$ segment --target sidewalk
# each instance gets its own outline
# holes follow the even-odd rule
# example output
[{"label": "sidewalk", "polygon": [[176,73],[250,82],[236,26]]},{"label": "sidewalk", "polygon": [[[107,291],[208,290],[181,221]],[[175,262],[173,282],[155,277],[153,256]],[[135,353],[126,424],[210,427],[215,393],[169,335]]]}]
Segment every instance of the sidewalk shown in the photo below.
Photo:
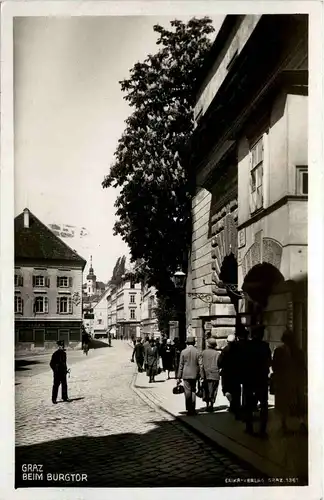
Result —
[{"label": "sidewalk", "polygon": [[245,434],[244,429],[244,424],[235,420],[227,410],[228,402],[219,389],[216,401],[214,414],[210,414],[203,411],[205,404],[202,400],[197,398],[197,410],[200,415],[188,417],[185,412],[183,395],[173,395],[172,390],[175,385],[175,379],[166,380],[166,375],[163,373],[156,377],[156,383],[148,384],[148,378],[144,372],[134,377],[134,391],[149,403],[156,405],[174,416],[185,424],[214,442],[270,478],[291,478],[291,485],[307,485],[308,461],[307,444],[308,438],[296,432],[288,436],[283,436],[280,429],[280,424],[273,407],[273,396],[269,396],[269,420],[268,429],[269,437],[267,441]]}]

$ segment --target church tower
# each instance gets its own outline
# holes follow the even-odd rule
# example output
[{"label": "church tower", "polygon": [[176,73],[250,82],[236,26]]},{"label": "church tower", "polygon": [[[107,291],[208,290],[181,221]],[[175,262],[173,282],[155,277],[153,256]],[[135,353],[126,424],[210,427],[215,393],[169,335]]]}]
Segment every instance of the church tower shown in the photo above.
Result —
[{"label": "church tower", "polygon": [[87,280],[86,293],[88,296],[92,296],[95,294],[96,290],[96,275],[94,274],[94,270],[92,264],[92,256],[90,256],[90,265],[89,272],[87,276]]}]

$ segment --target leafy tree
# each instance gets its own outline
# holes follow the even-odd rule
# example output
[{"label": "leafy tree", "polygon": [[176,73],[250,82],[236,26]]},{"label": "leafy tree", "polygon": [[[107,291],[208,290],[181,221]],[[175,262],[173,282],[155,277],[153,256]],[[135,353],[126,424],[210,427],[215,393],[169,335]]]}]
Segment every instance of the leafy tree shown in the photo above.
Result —
[{"label": "leafy tree", "polygon": [[126,127],[115,152],[115,161],[102,184],[105,189],[111,186],[120,188],[120,193],[115,204],[117,219],[114,228],[115,234],[119,234],[129,247],[133,261],[141,259],[141,265],[137,267],[138,276],[144,277],[157,288],[160,297],[168,297],[172,288],[171,277],[179,265],[186,271],[186,258],[191,239],[191,215],[192,179],[186,165],[186,147],[193,130],[193,108],[195,100],[194,86],[211,43],[208,35],[214,31],[210,18],[193,19],[187,23],[177,20],[172,21],[170,31],[156,24],[153,29],[158,35],[157,45],[161,47],[155,55],[149,55],[142,63],[138,62],[130,71],[130,77],[120,82],[122,90],[126,93],[125,98],[133,109],[133,113],[126,121]]},{"label": "leafy tree", "polygon": [[114,267],[111,279],[109,283],[111,285],[117,286],[121,281],[122,276],[125,274],[125,269],[126,257],[124,256],[118,258]]}]

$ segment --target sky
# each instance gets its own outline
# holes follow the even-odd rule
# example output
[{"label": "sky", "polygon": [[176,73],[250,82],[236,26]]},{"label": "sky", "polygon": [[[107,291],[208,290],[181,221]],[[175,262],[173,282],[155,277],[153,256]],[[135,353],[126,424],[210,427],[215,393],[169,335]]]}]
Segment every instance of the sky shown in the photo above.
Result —
[{"label": "sky", "polygon": [[[113,161],[117,142],[125,127],[125,120],[131,111],[123,97],[119,81],[129,76],[129,70],[136,62],[144,60],[148,54],[156,52],[156,35],[151,27],[157,23],[167,26],[171,18],[139,16],[138,17],[72,17],[66,18],[42,17],[16,18],[14,22],[14,122],[15,184],[15,216],[26,207],[45,224],[58,223],[87,228],[88,236],[81,239],[64,239],[67,243],[89,262],[91,255],[98,280],[109,281],[116,259],[123,254],[129,256],[128,248],[119,236],[113,236],[113,226],[116,219],[114,205],[118,193],[115,188],[103,189],[101,184]],[[213,19],[215,28],[219,28],[223,16]]]}]

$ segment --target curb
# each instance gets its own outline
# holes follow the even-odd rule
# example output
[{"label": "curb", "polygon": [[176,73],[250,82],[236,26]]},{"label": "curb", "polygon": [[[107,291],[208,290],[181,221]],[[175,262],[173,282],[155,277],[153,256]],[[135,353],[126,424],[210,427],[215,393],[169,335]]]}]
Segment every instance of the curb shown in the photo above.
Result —
[{"label": "curb", "polygon": [[130,385],[134,392],[149,406],[153,409],[171,416],[184,425],[188,429],[213,446],[216,446],[228,455],[232,457],[244,467],[254,470],[256,474],[267,478],[272,477],[280,477],[286,473],[282,468],[273,462],[265,459],[253,451],[219,432],[204,427],[192,417],[193,421],[189,422],[187,417],[185,418],[170,411],[163,407],[160,402],[151,395],[145,394],[136,387],[137,375],[135,371]]}]

